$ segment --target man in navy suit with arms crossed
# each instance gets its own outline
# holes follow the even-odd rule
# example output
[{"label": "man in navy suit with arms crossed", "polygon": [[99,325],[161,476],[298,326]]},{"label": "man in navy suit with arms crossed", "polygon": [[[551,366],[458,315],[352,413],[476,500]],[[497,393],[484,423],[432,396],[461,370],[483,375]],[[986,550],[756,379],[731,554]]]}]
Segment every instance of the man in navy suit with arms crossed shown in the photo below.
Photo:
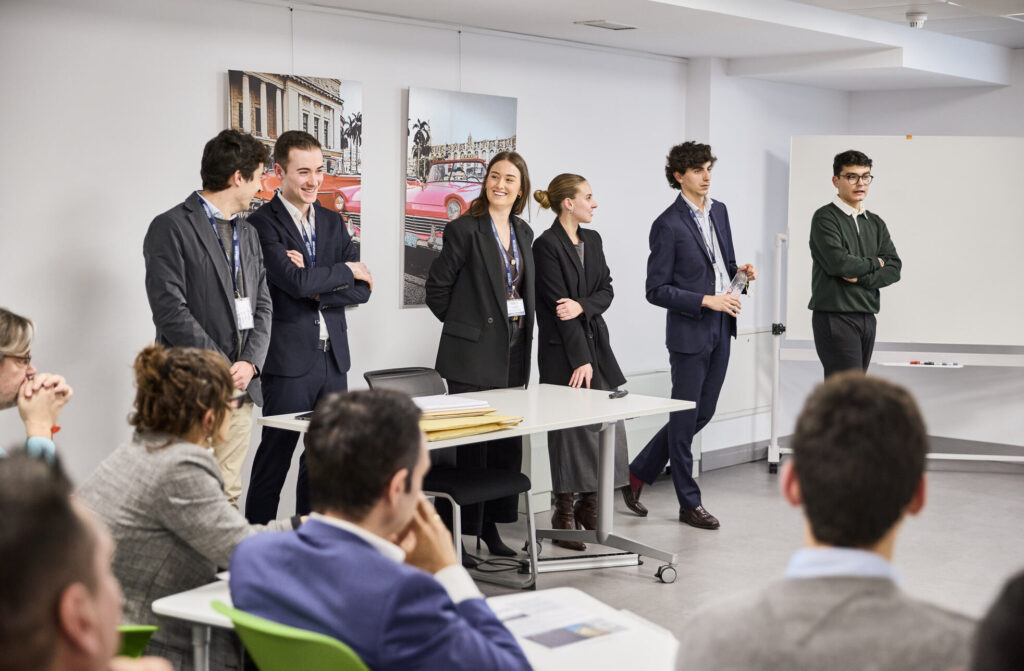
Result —
[{"label": "man in navy suit with arms crossed", "polygon": [[700,489],[692,475],[692,439],[713,417],[730,355],[730,338],[736,337],[736,318],[742,306],[738,297],[727,294],[736,270],[746,270],[748,281],[757,278],[753,264],[737,267],[726,205],[708,197],[712,167],[716,160],[708,145],[688,141],[672,148],[667,158],[666,176],[671,187],[681,191],[675,202],[656,219],[651,228],[646,288],[647,301],[666,309],[666,344],[669,350],[672,380],[672,398],[696,402],[695,410],[671,413],[669,421],[630,464],[630,486],[624,490],[628,507],[644,517],[648,510],[638,501],[643,484],[651,484],[669,462],[680,508],[679,521],[704,529],[717,529],[720,522],[703,507]]},{"label": "man in navy suit with arms crossed", "polygon": [[[316,198],[323,179],[323,155],[318,139],[302,131],[287,131],[278,138],[274,150],[275,172],[282,182],[280,192],[248,218],[259,234],[273,307],[270,344],[263,372],[264,416],[313,410],[318,400],[331,392],[347,389],[347,372],[350,366],[345,306],[367,302],[372,288],[372,276],[361,261],[339,214],[321,206]],[[279,497],[299,434],[282,429],[264,428],[252,469],[246,505],[246,517],[253,523],[265,523],[276,518]],[[295,512],[306,515],[310,509],[304,457],[300,459]]]},{"label": "man in navy suit with arms crossed", "polygon": [[259,534],[238,544],[230,565],[230,587],[233,604],[244,611],[291,626],[318,632],[344,641],[374,671],[459,670],[519,671],[531,668],[513,636],[495,616],[465,569],[457,563],[452,537],[422,493],[423,476],[431,468],[425,439],[418,425],[420,411],[407,396],[383,389],[330,395],[319,407],[310,425],[306,447],[311,495],[315,513],[295,532]]}]

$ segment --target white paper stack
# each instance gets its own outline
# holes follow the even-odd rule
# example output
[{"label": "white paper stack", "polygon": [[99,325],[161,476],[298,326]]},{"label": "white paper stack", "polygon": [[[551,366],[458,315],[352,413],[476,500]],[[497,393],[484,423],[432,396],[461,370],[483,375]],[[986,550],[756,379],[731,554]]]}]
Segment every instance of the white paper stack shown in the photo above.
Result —
[{"label": "white paper stack", "polygon": [[460,396],[438,395],[414,397],[413,400],[424,414],[458,411],[457,412],[489,409],[490,405],[485,401]]}]

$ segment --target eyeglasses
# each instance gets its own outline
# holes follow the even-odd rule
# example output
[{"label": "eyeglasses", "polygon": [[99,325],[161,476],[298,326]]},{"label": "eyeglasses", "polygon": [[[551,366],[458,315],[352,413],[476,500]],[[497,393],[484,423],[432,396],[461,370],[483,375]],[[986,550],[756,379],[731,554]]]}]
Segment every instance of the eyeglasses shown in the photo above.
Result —
[{"label": "eyeglasses", "polygon": [[874,177],[872,174],[859,175],[852,173],[845,173],[847,174],[838,175],[852,185],[862,181],[865,184],[870,184]]},{"label": "eyeglasses", "polygon": [[230,398],[228,402],[228,406],[233,409],[239,409],[243,404],[245,400],[248,396],[247,392],[243,391],[235,395]]},{"label": "eyeglasses", "polygon": [[30,352],[29,354],[22,356],[7,354],[0,356],[0,358],[7,358],[16,360],[21,362],[23,368],[27,368],[30,366],[32,358]]}]

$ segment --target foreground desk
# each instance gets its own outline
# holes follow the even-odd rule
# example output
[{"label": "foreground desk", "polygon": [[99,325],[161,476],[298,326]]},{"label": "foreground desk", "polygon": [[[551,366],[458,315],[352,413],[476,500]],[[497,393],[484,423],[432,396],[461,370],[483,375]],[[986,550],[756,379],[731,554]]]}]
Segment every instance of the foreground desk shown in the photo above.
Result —
[{"label": "foreground desk", "polygon": [[[550,589],[491,597],[487,601],[516,637],[535,671],[560,671],[564,669],[620,669],[669,670],[674,668],[678,645],[671,633],[627,611],[620,611],[572,587]],[[231,605],[228,583],[223,580],[154,601],[152,609],[157,614],[187,622],[191,625],[195,671],[209,671],[209,648],[212,628],[233,629],[231,620],[213,610],[210,603],[216,599]]]},{"label": "foreground desk", "polygon": [[[676,575],[677,554],[652,547],[613,533],[614,465],[615,421],[695,408],[693,402],[630,394],[613,400],[607,391],[575,389],[566,386],[541,384],[524,389],[504,389],[468,393],[464,396],[486,401],[500,413],[521,416],[525,419],[516,427],[497,432],[428,443],[428,447],[433,450],[497,439],[596,424],[601,426],[600,437],[597,529],[592,531],[540,529],[536,532],[539,538],[574,540],[593,543],[666,562],[657,570],[657,576],[664,582],[674,582]],[[626,563],[620,554],[608,556],[593,556],[553,561],[541,567],[540,572],[637,564],[636,557]],[[294,419],[296,414],[262,417],[258,422],[265,426],[303,432],[308,429],[308,421]]]}]

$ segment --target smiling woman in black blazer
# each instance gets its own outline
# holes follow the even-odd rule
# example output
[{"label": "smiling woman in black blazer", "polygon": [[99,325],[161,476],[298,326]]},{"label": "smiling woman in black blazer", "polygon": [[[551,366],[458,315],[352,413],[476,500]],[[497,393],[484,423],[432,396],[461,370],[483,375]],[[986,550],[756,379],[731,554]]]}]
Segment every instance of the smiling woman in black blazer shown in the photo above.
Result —
[{"label": "smiling woman in black blazer", "polygon": [[[529,378],[534,309],[533,231],[518,215],[524,210],[530,188],[527,164],[517,152],[500,152],[490,160],[481,194],[472,202],[466,215],[446,224],[440,256],[432,263],[426,283],[426,304],[443,325],[435,367],[447,381],[449,393],[458,393],[525,386]],[[514,496],[484,503],[482,522],[473,506],[463,508],[462,528],[470,533],[478,529],[492,554],[511,556],[516,553],[502,543],[495,524],[516,522],[518,497]],[[457,448],[457,465],[520,471],[522,458],[521,438],[509,438]]]},{"label": "smiling woman in black blazer", "polygon": [[[601,236],[595,231],[582,228],[580,223],[591,223],[597,204],[588,181],[579,175],[561,174],[554,178],[546,191],[539,190],[533,195],[541,206],[553,210],[557,217],[551,227],[540,235],[534,246],[537,277],[538,360],[541,383],[609,390],[626,382],[611,348],[608,329],[602,316],[611,303],[613,296],[611,276],[603,252]],[[588,427],[548,432],[548,445],[555,505],[551,526],[557,529],[596,528],[599,433]],[[615,484],[621,487],[628,482],[626,437],[623,422],[616,425]],[[555,540],[556,544],[570,549],[585,550],[583,542]]]}]

